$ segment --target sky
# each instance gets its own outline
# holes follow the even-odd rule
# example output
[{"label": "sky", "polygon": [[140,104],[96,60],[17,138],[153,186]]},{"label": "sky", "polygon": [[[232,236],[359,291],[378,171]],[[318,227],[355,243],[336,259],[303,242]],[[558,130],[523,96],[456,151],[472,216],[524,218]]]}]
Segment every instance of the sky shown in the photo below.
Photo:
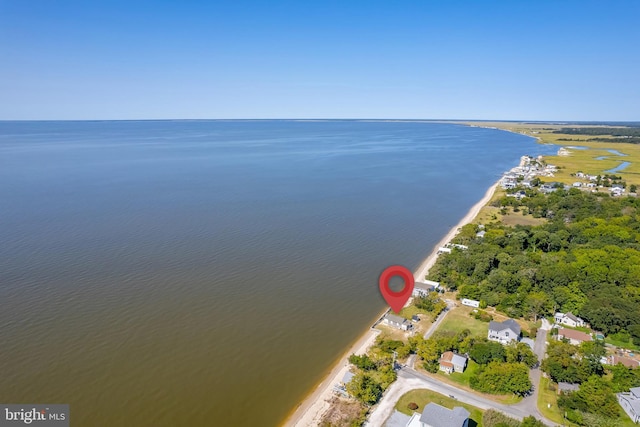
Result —
[{"label": "sky", "polygon": [[169,119],[313,118],[541,120],[640,121],[640,1],[409,1],[345,0],[301,1],[98,1],[0,0],[0,120],[56,119]]}]

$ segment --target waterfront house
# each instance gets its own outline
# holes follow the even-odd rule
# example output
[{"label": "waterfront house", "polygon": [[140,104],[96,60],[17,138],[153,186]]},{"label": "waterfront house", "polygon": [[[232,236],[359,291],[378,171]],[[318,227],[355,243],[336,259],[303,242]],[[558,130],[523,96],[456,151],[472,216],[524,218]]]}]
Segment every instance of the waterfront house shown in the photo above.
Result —
[{"label": "waterfront house", "polygon": [[424,407],[422,414],[414,413],[405,427],[468,427],[470,413],[465,408],[459,407],[454,407],[453,409],[449,409],[431,402]]},{"label": "waterfront house", "polygon": [[394,328],[406,331],[412,328],[412,325],[410,321],[406,319],[399,316],[395,315],[389,313],[384,316],[382,323],[390,326]]},{"label": "waterfront house", "polygon": [[557,340],[567,339],[570,344],[577,345],[581,344],[583,342],[588,341],[592,341],[593,339],[590,335],[583,332],[571,329],[562,328],[558,330]]},{"label": "waterfront house", "polygon": [[468,358],[466,356],[457,354],[451,351],[447,351],[441,355],[441,357],[439,360],[439,370],[451,375],[452,372],[457,372],[462,373],[466,368],[468,362]]},{"label": "waterfront house", "polygon": [[506,344],[520,340],[521,332],[521,327],[514,319],[508,319],[502,322],[492,321],[489,323],[488,340],[499,342],[502,344]]},{"label": "waterfront house", "polygon": [[630,388],[630,391],[627,393],[618,393],[617,398],[619,403],[632,420],[632,421],[636,423],[640,423],[640,387]]},{"label": "waterfront house", "polygon": [[564,325],[572,327],[584,327],[586,322],[582,319],[574,315],[570,312],[566,313],[562,313],[558,312],[559,313],[555,313],[554,320],[555,318],[555,323]]},{"label": "waterfront house", "polygon": [[415,282],[413,291],[411,296],[418,297],[423,297],[427,295],[431,292],[437,291],[441,283],[433,281],[426,280],[423,282]]},{"label": "waterfront house", "polygon": [[476,237],[480,238],[484,238],[484,237],[486,233],[486,231],[485,230],[481,230],[476,233]]}]

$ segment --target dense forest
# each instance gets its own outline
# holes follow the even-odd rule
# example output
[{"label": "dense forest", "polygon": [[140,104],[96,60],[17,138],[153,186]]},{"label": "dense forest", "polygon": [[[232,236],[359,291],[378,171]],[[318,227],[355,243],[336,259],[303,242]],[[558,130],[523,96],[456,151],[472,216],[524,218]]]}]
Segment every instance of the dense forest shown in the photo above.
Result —
[{"label": "dense forest", "polygon": [[640,198],[613,198],[606,194],[594,194],[572,189],[568,191],[560,190],[548,195],[529,192],[530,197],[520,199],[506,197],[495,203],[522,214],[547,219],[542,225],[509,227],[499,224],[487,224],[484,238],[476,238],[477,225],[464,226],[457,240],[468,246],[468,250],[455,250],[450,254],[441,256],[431,270],[429,278],[459,291],[459,297],[480,300],[483,305],[493,306],[512,317],[536,318],[552,315],[554,311],[573,312],[588,321],[594,329],[610,334],[615,334],[622,340],[632,338],[637,346],[640,341]]},{"label": "dense forest", "polygon": [[[553,133],[559,134],[578,135],[584,135],[593,136],[596,138],[590,138],[589,141],[615,142],[636,143],[640,143],[640,127],[575,127],[573,128],[561,128],[563,129],[553,131]],[[601,138],[606,136],[608,138]],[[611,138],[612,135],[615,138]]]}]

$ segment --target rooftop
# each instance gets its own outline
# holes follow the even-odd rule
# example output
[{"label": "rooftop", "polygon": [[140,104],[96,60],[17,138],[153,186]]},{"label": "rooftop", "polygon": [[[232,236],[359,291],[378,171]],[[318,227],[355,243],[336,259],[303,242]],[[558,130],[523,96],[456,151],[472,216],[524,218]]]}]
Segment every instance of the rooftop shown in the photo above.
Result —
[{"label": "rooftop", "polygon": [[470,414],[467,410],[461,407],[455,407],[451,409],[446,408],[431,402],[427,405],[425,407],[420,418],[420,422],[432,425],[436,425],[439,427],[461,427]]},{"label": "rooftop", "polygon": [[502,322],[491,321],[489,325],[489,330],[500,331],[510,329],[517,334],[521,334],[521,328],[519,324],[515,320],[511,319],[508,319]]},{"label": "rooftop", "polygon": [[566,338],[581,341],[592,341],[593,339],[590,335],[580,331],[569,329],[562,328],[558,330],[558,336],[562,336]]}]

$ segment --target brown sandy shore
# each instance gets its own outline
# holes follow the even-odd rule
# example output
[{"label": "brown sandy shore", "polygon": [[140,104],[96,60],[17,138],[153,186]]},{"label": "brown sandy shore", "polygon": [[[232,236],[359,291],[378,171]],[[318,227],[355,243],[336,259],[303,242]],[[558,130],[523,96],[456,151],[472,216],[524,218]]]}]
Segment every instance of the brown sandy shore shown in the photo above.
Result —
[{"label": "brown sandy shore", "polygon": [[[330,406],[329,402],[333,395],[333,385],[338,384],[348,369],[348,357],[352,354],[364,354],[373,343],[378,333],[375,329],[369,328],[357,341],[337,362],[321,383],[302,402],[285,421],[284,426],[289,427],[300,427],[317,426]],[[487,190],[482,199],[475,204],[467,213],[437,244],[429,256],[423,261],[414,274],[415,280],[423,280],[430,269],[436,261],[438,248],[446,244],[457,235],[461,227],[473,221],[483,207],[491,200],[499,182],[496,182]],[[381,316],[387,311],[385,310],[379,315]]]}]

